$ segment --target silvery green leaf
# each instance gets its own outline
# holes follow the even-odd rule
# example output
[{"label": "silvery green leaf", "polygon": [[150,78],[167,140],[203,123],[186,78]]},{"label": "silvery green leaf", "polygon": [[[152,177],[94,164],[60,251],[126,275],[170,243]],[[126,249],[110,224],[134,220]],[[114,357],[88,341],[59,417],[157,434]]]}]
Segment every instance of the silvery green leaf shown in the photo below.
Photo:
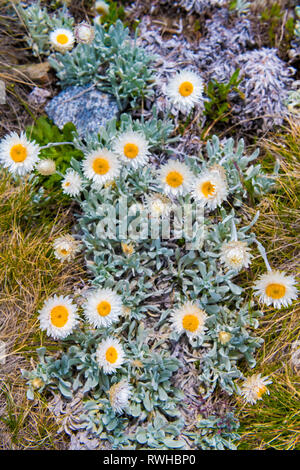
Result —
[{"label": "silvery green leaf", "polygon": [[243,291],[243,289],[235,284],[234,285],[231,281],[227,281],[228,284],[232,293],[236,295],[240,295]]},{"label": "silvery green leaf", "polygon": [[141,444],[145,444],[147,441],[147,435],[145,431],[138,431],[137,435],[136,433],[136,438],[137,442]]},{"label": "silvery green leaf", "polygon": [[152,411],[153,407],[152,403],[151,402],[149,391],[147,391],[146,390],[145,395],[143,399],[143,403],[145,407],[145,408],[148,412]]},{"label": "silvery green leaf", "polygon": [[185,447],[186,443],[185,441],[181,440],[175,440],[171,438],[165,438],[163,441],[165,445],[169,448],[173,449],[177,449]]},{"label": "silvery green leaf", "polygon": [[58,383],[58,387],[63,396],[64,396],[67,398],[72,398],[73,394],[72,393],[71,387],[69,382],[63,381],[61,378]]},{"label": "silvery green leaf", "polygon": [[112,420],[106,425],[106,427],[107,431],[113,431],[118,425],[118,419],[116,418]]}]

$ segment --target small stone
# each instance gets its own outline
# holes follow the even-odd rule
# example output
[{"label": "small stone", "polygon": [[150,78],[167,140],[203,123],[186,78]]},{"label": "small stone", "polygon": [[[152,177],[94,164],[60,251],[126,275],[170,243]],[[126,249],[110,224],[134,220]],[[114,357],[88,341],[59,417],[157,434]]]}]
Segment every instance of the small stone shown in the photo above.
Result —
[{"label": "small stone", "polygon": [[98,132],[100,126],[104,126],[111,119],[117,116],[118,110],[117,104],[115,100],[112,96],[102,92],[92,85],[90,84],[83,86],[72,86],[65,89],[50,101],[46,106],[45,110],[49,117],[61,130],[67,122],[72,122],[75,126],[80,136],[83,137],[88,133],[93,133]]},{"label": "small stone", "polygon": [[34,87],[34,88],[28,96],[28,101],[31,105],[36,106],[40,106],[44,104],[51,95],[51,93],[47,90],[42,88],[36,87]]}]

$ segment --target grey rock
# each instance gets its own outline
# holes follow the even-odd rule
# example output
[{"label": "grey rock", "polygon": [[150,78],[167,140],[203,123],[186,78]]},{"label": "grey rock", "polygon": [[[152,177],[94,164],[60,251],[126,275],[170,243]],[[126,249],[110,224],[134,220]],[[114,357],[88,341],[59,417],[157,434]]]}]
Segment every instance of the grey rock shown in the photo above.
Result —
[{"label": "grey rock", "polygon": [[43,105],[51,95],[51,94],[48,90],[37,87],[34,87],[30,94],[28,96],[28,102],[32,105],[37,107]]},{"label": "grey rock", "polygon": [[75,126],[80,136],[83,137],[88,133],[94,133],[98,131],[100,127],[105,125],[108,121],[116,116],[118,112],[117,104],[115,100],[112,96],[100,91],[93,85],[89,84],[84,86],[71,86],[66,88],[51,100],[47,105],[45,110],[49,117],[61,130],[67,122],[72,122]]}]

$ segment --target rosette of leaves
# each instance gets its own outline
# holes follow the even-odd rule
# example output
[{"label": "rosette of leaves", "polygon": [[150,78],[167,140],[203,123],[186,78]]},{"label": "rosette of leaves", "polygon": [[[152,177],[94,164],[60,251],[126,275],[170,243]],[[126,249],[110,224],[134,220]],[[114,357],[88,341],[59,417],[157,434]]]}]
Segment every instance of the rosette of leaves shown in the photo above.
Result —
[{"label": "rosette of leaves", "polygon": [[136,45],[136,40],[131,40],[128,28],[126,28],[119,19],[115,25],[111,25],[107,32],[103,26],[96,26],[95,38],[91,44],[78,44],[69,54],[55,54],[49,57],[49,62],[55,70],[63,88],[69,85],[84,85],[88,83],[95,83],[100,89],[113,95],[116,99],[120,110],[125,109],[129,103],[132,108],[144,99],[149,98],[153,95],[154,75],[154,70],[152,65],[153,57],[146,53],[144,49]]}]

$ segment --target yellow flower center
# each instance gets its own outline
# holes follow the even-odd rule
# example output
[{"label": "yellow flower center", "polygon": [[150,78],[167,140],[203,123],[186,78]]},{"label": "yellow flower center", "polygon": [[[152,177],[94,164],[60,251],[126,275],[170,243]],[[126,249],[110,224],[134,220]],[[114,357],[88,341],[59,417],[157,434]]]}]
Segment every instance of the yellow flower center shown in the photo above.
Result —
[{"label": "yellow flower center", "polygon": [[209,181],[202,183],[202,185],[201,190],[204,196],[207,198],[215,193],[215,185],[214,185]]},{"label": "yellow flower center", "polygon": [[124,154],[127,158],[132,159],[136,158],[138,154],[139,150],[138,146],[136,144],[132,143],[126,143],[124,147]]},{"label": "yellow flower center", "polygon": [[69,313],[67,308],[59,305],[53,308],[52,309],[50,314],[51,318],[51,323],[56,327],[60,328],[64,326],[67,322],[68,321]]},{"label": "yellow flower center", "polygon": [[183,176],[177,171],[170,171],[166,177],[166,183],[170,186],[174,188],[176,188],[180,186],[183,182]]},{"label": "yellow flower center", "polygon": [[286,288],[284,285],[276,283],[272,283],[266,286],[266,295],[272,298],[273,299],[278,299],[283,298],[286,292]]},{"label": "yellow flower center", "polygon": [[99,5],[99,6],[96,7],[96,10],[99,15],[103,15],[107,14],[108,10],[107,11],[107,7]]},{"label": "yellow flower center", "polygon": [[93,161],[93,169],[96,174],[103,175],[107,173],[109,171],[110,167],[109,163],[108,163],[107,159],[99,157]]},{"label": "yellow flower center", "polygon": [[182,325],[184,329],[189,331],[191,332],[195,332],[199,326],[199,320],[197,316],[190,314],[186,315],[185,315],[182,321]]},{"label": "yellow flower center", "polygon": [[23,162],[26,159],[27,155],[27,151],[26,147],[21,144],[17,144],[13,146],[10,151],[10,156],[13,161],[17,163]]},{"label": "yellow flower center", "polygon": [[62,249],[60,249],[60,253],[64,256],[68,255],[69,254],[69,250],[68,250],[64,248]]},{"label": "yellow flower center", "polygon": [[124,254],[129,255],[130,255],[134,253],[134,248],[132,244],[128,244],[123,242],[121,244],[122,249],[124,253]]},{"label": "yellow flower center", "polygon": [[61,34],[58,34],[56,38],[57,42],[61,45],[64,45],[68,43],[68,39],[69,40],[67,35],[63,33],[59,33]]},{"label": "yellow flower center", "polygon": [[103,317],[108,315],[109,314],[111,310],[111,306],[109,302],[105,301],[101,301],[97,306],[97,310],[99,315]]},{"label": "yellow flower center", "polygon": [[108,348],[106,352],[106,360],[111,363],[115,363],[118,357],[118,355],[117,351],[115,347],[112,346]]},{"label": "yellow flower center", "polygon": [[233,254],[235,255],[230,256],[229,258],[231,263],[235,265],[239,265],[241,263],[242,259],[241,255]]},{"label": "yellow flower center", "polygon": [[257,397],[260,398],[261,398],[261,397],[267,390],[266,386],[261,386],[263,387],[260,387],[257,393]]},{"label": "yellow flower center", "polygon": [[70,182],[65,182],[64,186],[67,187],[69,187],[70,186]]},{"label": "yellow flower center", "polygon": [[194,87],[192,83],[188,81],[184,81],[186,82],[181,83],[179,87],[179,93],[182,95],[180,96],[186,97],[190,96],[192,94]]}]

